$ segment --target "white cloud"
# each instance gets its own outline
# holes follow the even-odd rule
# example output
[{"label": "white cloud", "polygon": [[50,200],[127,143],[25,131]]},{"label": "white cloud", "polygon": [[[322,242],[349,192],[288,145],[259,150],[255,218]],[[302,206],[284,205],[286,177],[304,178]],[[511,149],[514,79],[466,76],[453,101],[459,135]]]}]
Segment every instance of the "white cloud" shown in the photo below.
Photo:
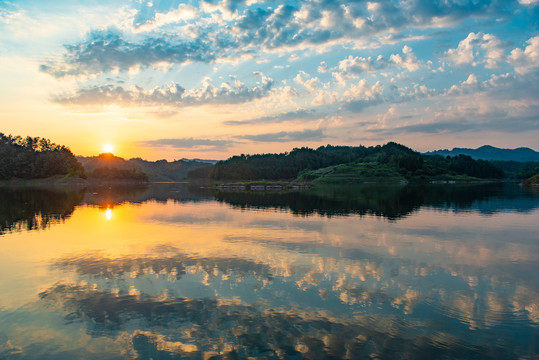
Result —
[{"label": "white cloud", "polygon": [[328,66],[326,62],[324,61],[322,61],[318,67],[317,70],[320,73],[326,73],[328,70]]},{"label": "white cloud", "polygon": [[387,67],[387,61],[382,56],[378,56],[376,60],[370,57],[366,58],[360,57],[353,57],[351,54],[349,57],[339,62],[338,68],[341,74],[346,74],[351,76],[360,74],[364,72],[369,72],[376,71],[383,68]]},{"label": "white cloud", "polygon": [[519,74],[523,75],[528,73],[539,68],[539,36],[531,38],[525,43],[529,44],[524,50],[517,48],[512,51],[509,57],[509,62],[515,67],[515,71]]},{"label": "white cloud", "polygon": [[454,63],[458,65],[465,64],[471,64],[472,66],[476,66],[484,63],[486,68],[493,68],[497,67],[499,62],[503,61],[505,57],[504,52],[504,48],[500,40],[495,36],[491,34],[475,33],[471,32],[465,39],[461,41],[456,49],[449,49],[446,53],[447,58]]},{"label": "white cloud", "polygon": [[294,79],[296,83],[303,86],[313,95],[317,94],[318,91],[321,86],[321,85],[320,81],[318,77],[313,77],[311,78],[309,74],[305,73],[304,71],[300,71]]},{"label": "white cloud", "polygon": [[[392,54],[388,60],[381,55],[380,55],[375,58],[369,57],[366,58],[357,56],[355,57],[351,55],[340,61],[337,67],[333,68],[332,75],[335,83],[345,88],[349,79],[357,79],[361,74],[366,73],[380,72],[391,67],[403,68],[411,72],[416,71],[420,69],[420,63],[410,47],[405,45],[402,50],[402,54]],[[387,76],[384,73],[382,75]]]},{"label": "white cloud", "polygon": [[467,80],[463,82],[463,84],[468,85],[474,85],[478,83],[477,76],[476,78],[475,74],[470,74]]},{"label": "white cloud", "polygon": [[450,94],[456,94],[467,93],[471,90],[473,89],[477,90],[479,87],[477,78],[475,74],[470,74],[469,77],[458,85],[452,85],[448,92]]},{"label": "white cloud", "polygon": [[319,90],[312,101],[313,106],[314,105],[328,105],[336,103],[339,100],[337,92],[333,91]]},{"label": "white cloud", "polygon": [[361,79],[357,84],[353,85],[344,93],[344,97],[350,100],[373,100],[378,98],[382,93],[384,88],[382,83],[378,80],[372,87],[365,79]]},{"label": "white cloud", "polygon": [[163,26],[168,24],[185,22],[194,19],[200,15],[199,11],[192,6],[185,4],[180,4],[177,8],[171,11],[164,13],[156,13],[155,18],[151,21],[146,22],[138,27],[138,30],[149,31],[157,29]]},{"label": "white cloud", "polygon": [[252,74],[261,79],[257,86],[249,87],[232,77],[231,82],[224,82],[218,87],[213,85],[212,78],[205,76],[202,82],[202,87],[187,90],[175,83],[162,87],[156,87],[148,90],[135,85],[127,89],[119,86],[115,87],[110,85],[80,89],[75,94],[58,97],[55,101],[62,104],[81,106],[107,105],[112,104],[123,106],[155,106],[166,105],[175,107],[196,106],[208,104],[236,104],[248,102],[268,96],[271,92],[273,85],[273,80],[258,72]]},{"label": "white cloud", "polygon": [[406,45],[402,49],[403,56],[396,54],[391,55],[390,60],[393,63],[397,66],[405,68],[411,72],[418,70],[420,67],[419,63],[416,57],[411,48]]}]

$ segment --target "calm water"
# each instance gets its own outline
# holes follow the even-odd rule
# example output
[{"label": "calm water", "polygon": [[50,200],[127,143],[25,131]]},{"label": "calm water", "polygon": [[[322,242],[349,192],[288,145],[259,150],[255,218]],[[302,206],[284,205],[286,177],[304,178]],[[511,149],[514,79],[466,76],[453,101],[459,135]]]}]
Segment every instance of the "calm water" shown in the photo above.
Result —
[{"label": "calm water", "polygon": [[293,359],[475,359],[535,359],[539,358],[539,194],[513,185],[328,187],[310,191],[283,193],[214,192],[173,183],[138,189],[97,189],[85,192],[0,189],[0,359],[240,359],[244,358]]}]

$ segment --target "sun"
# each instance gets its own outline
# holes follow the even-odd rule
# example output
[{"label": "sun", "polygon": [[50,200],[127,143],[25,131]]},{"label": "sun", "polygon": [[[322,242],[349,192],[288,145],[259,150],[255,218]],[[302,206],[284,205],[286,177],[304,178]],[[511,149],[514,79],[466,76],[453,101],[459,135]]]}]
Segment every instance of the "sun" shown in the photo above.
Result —
[{"label": "sun", "polygon": [[107,153],[112,153],[114,149],[113,145],[109,144],[105,144],[103,147],[104,152]]}]

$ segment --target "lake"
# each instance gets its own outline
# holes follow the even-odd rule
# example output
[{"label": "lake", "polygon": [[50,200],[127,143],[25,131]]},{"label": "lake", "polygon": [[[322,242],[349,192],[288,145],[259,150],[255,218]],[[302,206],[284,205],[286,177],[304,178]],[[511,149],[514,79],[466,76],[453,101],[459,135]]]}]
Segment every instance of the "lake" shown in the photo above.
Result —
[{"label": "lake", "polygon": [[253,359],[538,359],[539,352],[539,192],[509,184],[395,186],[397,185],[327,186],[309,190],[285,192],[222,192],[179,184],[154,184],[145,188],[101,188],[79,191],[52,189],[0,189],[0,359]]}]

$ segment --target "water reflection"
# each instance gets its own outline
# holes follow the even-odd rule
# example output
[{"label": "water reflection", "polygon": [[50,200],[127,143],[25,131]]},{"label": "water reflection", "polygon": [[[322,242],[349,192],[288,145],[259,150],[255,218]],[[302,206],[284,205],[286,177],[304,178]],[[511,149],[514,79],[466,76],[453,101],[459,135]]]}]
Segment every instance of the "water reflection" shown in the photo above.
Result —
[{"label": "water reflection", "polygon": [[150,186],[112,187],[96,187],[85,190],[32,188],[0,188],[0,216],[1,232],[7,231],[17,228],[33,229],[46,228],[49,224],[64,220],[69,217],[77,205],[96,205],[105,210],[105,215],[108,220],[112,215],[112,207],[127,203],[143,203],[149,201],[165,202],[170,201],[180,202],[219,201],[241,209],[279,209],[305,216],[315,214],[328,216],[356,214],[361,215],[375,215],[394,220],[405,217],[423,207],[429,207],[460,212],[465,211],[476,211],[486,215],[504,211],[528,212],[538,208],[539,193],[511,184],[418,185],[411,186],[381,184],[334,186],[336,185],[320,186],[310,190],[279,192],[236,192],[218,191],[180,183],[163,183]]},{"label": "water reflection", "polygon": [[185,183],[157,183],[151,185],[120,187],[111,187],[107,186],[101,187],[94,187],[87,190],[84,199],[84,203],[90,205],[96,205],[105,208],[108,206],[113,206],[125,203],[142,203],[149,201],[166,202],[170,200],[178,202],[193,202],[213,200],[210,189],[200,187]]},{"label": "water reflection", "polygon": [[[411,355],[417,359],[450,358],[486,358],[497,357],[499,349],[495,344],[474,345],[463,339],[458,339],[440,330],[426,335],[418,326],[427,324],[410,323],[397,317],[351,316],[347,319],[335,318],[322,313],[280,309],[263,310],[256,306],[205,298],[201,299],[150,297],[135,295],[118,295],[104,292],[88,286],[60,284],[40,294],[41,299],[48,304],[61,307],[69,314],[65,317],[71,321],[83,321],[88,332],[94,336],[128,337],[129,352],[136,358],[149,359],[153,358],[164,359],[184,357],[195,358],[246,358],[250,357],[312,359],[345,358],[349,359],[368,358],[394,358],[396,353],[405,358]],[[136,326],[137,330],[121,332]]]},{"label": "water reflection", "polygon": [[376,184],[350,185],[330,185],[320,186],[308,191],[294,191],[275,193],[219,191],[214,192],[216,199],[227,203],[239,208],[268,208],[289,210],[293,213],[303,215],[318,214],[327,216],[352,214],[381,216],[393,220],[399,219],[408,215],[422,207],[430,207],[460,211],[468,211],[473,210],[485,214],[491,214],[501,211],[510,211],[527,212],[538,208],[539,194],[533,190],[519,187],[514,184],[495,183],[496,184],[436,184],[410,185]]},{"label": "water reflection", "polygon": [[105,217],[107,220],[111,220],[112,218],[112,209],[108,207],[105,211]]},{"label": "water reflection", "polygon": [[4,234],[6,231],[47,229],[51,224],[62,222],[69,218],[77,206],[82,202],[84,195],[84,191],[78,191],[55,189],[38,189],[0,188],[0,235]]},{"label": "water reflection", "polygon": [[185,186],[168,184],[159,189],[145,188],[120,194],[108,189],[87,192],[66,222],[42,232],[22,231],[1,236],[0,266],[0,289],[6,297],[0,298],[0,358],[15,359],[55,358],[122,359],[239,359],[254,358],[285,359],[397,358],[436,359],[535,358],[539,352],[539,302],[537,220],[539,205],[537,196],[517,187],[418,187],[327,188],[303,193],[216,193],[217,201],[211,201],[211,193],[192,193]]}]

